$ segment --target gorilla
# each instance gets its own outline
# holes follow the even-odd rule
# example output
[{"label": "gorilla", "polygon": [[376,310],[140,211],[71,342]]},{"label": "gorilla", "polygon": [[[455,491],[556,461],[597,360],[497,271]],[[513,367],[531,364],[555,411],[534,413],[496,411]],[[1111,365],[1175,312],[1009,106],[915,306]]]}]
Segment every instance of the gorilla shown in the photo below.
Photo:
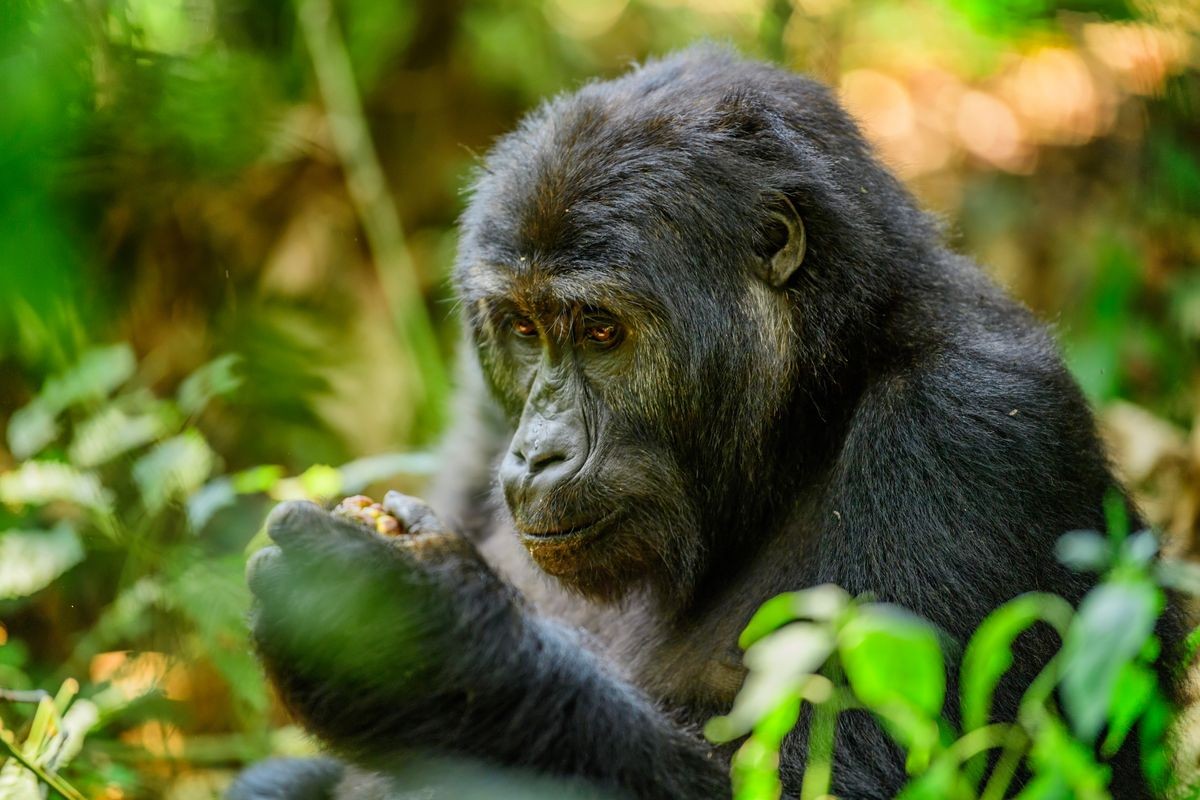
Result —
[{"label": "gorilla", "polygon": [[[459,786],[432,796],[728,798],[731,748],[710,746],[697,732],[706,719],[728,711],[744,676],[736,638],[757,607],[777,593],[828,583],[904,606],[932,621],[959,650],[989,611],[1026,590],[1054,591],[1076,603],[1093,582],[1057,562],[1054,542],[1067,530],[1104,528],[1103,499],[1116,485],[1086,403],[1043,326],[987,279],[972,261],[945,248],[937,225],[880,163],[829,91],[811,80],[704,45],[546,102],[497,143],[481,165],[463,216],[454,278],[467,336],[457,418],[429,504],[391,492],[384,503],[411,535],[385,538],[307,503],[284,503],[267,521],[274,544],[255,555],[247,573],[256,601],[252,636],[270,677],[294,715],[328,747],[329,759],[267,762],[248,771],[229,793],[232,798],[400,797],[413,785]],[[837,723],[833,787],[840,798],[891,798],[906,781],[903,757],[888,735],[864,714],[847,713]],[[1060,644],[1051,631],[1035,629],[1020,639],[1013,670],[995,698],[995,717],[1012,719],[1022,690]],[[804,721],[784,742],[780,767],[785,793],[798,794],[807,747]],[[1134,753],[1116,765],[1116,796],[1148,797]],[[956,717],[956,665],[951,652],[948,716]]]}]

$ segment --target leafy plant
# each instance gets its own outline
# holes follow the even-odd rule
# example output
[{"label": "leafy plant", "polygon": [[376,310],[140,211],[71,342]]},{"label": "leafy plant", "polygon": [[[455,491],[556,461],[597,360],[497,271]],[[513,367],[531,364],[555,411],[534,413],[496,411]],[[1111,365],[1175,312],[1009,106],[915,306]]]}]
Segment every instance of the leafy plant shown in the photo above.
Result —
[{"label": "leafy plant", "polygon": [[[29,662],[25,646],[0,628],[0,797],[10,800],[40,799],[39,783],[70,799],[84,796],[60,772],[66,767],[83,785],[102,784],[136,791],[140,777],[129,770],[112,769],[106,758],[91,761],[83,739],[92,734],[108,741],[148,723],[183,727],[197,709],[167,694],[161,685],[174,662],[166,653],[212,670],[232,723],[225,747],[209,738],[208,749],[246,760],[267,755],[274,748],[266,734],[269,695],[245,639],[244,620],[249,603],[243,579],[244,551],[271,501],[287,498],[329,499],[401,473],[428,473],[433,461],[423,454],[380,454],[336,467],[316,465],[291,478],[282,466],[264,465],[228,474],[197,423],[209,404],[237,393],[241,380],[238,357],[223,355],[186,377],[173,397],[161,397],[138,383],[138,365],[128,344],[90,349],[72,366],[47,380],[39,393],[11,417],[6,433],[9,451],[19,460],[0,472],[0,610],[7,616],[29,611],[53,599],[48,586],[90,609],[60,667],[48,674]],[[233,514],[242,537],[226,542],[213,522],[222,514]],[[99,658],[123,665],[81,688],[80,680],[95,668]],[[90,577],[106,576],[104,592],[73,578],[84,567]],[[61,685],[54,697],[34,686]],[[153,665],[152,676],[135,677]]]},{"label": "leafy plant", "polygon": [[[1123,503],[1116,496],[1107,503],[1109,537],[1083,531],[1067,534],[1059,542],[1059,558],[1075,568],[1103,572],[1103,579],[1075,608],[1053,594],[1029,593],[1015,598],[986,617],[967,646],[961,662],[961,725],[946,718],[946,669],[937,630],[928,623],[895,606],[853,598],[833,585],[780,595],[762,606],[741,635],[749,675],[730,713],[710,720],[705,733],[716,743],[747,737],[734,757],[733,772],[737,800],[767,800],[779,797],[778,756],[780,745],[807,710],[808,756],[800,798],[811,800],[829,795],[837,714],[853,708],[869,711],[905,752],[910,781],[899,797],[905,800],[996,800],[1009,796],[1019,768],[1029,773],[1021,798],[1108,798],[1111,773],[1108,763],[1136,729],[1144,774],[1159,792],[1179,782],[1170,771],[1171,707],[1157,678],[1156,663],[1161,653],[1154,626],[1164,607],[1163,586],[1196,590],[1196,569],[1190,565],[1156,560],[1158,541],[1150,530],[1128,536]],[[1027,688],[1014,721],[992,722],[991,711],[994,690],[1014,662],[1013,646],[1020,634],[1039,622],[1052,626],[1064,641],[1062,647]]]}]

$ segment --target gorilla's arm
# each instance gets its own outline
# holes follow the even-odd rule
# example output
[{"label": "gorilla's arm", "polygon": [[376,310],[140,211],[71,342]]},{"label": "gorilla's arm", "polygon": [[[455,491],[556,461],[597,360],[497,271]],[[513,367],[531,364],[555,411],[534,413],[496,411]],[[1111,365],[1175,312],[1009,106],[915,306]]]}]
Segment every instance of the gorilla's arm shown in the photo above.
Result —
[{"label": "gorilla's arm", "polygon": [[517,595],[491,571],[465,539],[443,530],[424,504],[393,494],[384,503],[414,534],[388,539],[332,516],[312,504],[284,504],[272,516],[268,529],[277,546],[263,550],[251,564],[250,582],[259,601],[253,626],[258,647],[285,703],[346,760],[383,772],[396,767],[397,754],[409,749],[471,756],[492,763],[582,779],[636,798],[707,798],[729,796],[729,785],[723,764],[709,759],[707,748],[660,712],[645,696],[610,672],[569,630],[527,613]]},{"label": "gorilla's arm", "polygon": [[440,448],[441,466],[427,490],[428,502],[454,531],[477,543],[490,534],[495,512],[493,492],[496,481],[496,465],[513,433],[487,389],[473,348],[468,341],[459,347],[458,389],[455,393],[452,426],[447,432]]},{"label": "gorilla's arm", "polygon": [[[1065,569],[1054,556],[1059,533],[1088,525],[1102,527],[1102,497],[1115,485],[1092,433],[1092,418],[1083,400],[1040,335],[998,344],[980,331],[966,343],[949,347],[876,381],[862,397],[835,462],[821,513],[822,524],[808,584],[831,582],[882,601],[899,603],[936,624],[947,636],[947,717],[958,718],[958,658],[972,633],[991,610],[1021,593],[1050,587],[1077,602],[1090,580]],[[834,794],[859,800],[893,797],[906,782],[902,754],[886,733],[864,712],[840,717],[835,747]],[[994,706],[996,717],[1012,719],[1025,687],[1061,643],[1049,628],[1038,626],[1020,638],[1014,668],[997,689]],[[786,744],[783,762],[796,787],[807,755],[803,725]]]}]

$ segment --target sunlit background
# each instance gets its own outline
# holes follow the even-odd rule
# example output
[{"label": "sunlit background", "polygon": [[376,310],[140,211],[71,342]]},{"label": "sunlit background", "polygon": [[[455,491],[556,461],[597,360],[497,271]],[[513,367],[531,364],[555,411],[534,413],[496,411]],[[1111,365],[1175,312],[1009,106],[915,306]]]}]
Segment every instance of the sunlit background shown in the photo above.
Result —
[{"label": "sunlit background", "polygon": [[1195,0],[1141,3],[1118,0],[537,0],[4,0],[0,13],[0,756],[0,798],[40,798],[29,765],[60,774],[88,798],[214,798],[246,761],[313,749],[273,702],[245,641],[244,554],[274,500],[294,496],[326,498],[382,484],[419,491],[448,412],[457,328],[447,277],[465,185],[478,155],[540,99],[704,38],[813,74],[837,89],[883,157],[944,222],[947,237],[1055,327],[1071,367],[1100,412],[1118,464],[1177,553],[1191,553],[1200,518],[1200,10]]}]

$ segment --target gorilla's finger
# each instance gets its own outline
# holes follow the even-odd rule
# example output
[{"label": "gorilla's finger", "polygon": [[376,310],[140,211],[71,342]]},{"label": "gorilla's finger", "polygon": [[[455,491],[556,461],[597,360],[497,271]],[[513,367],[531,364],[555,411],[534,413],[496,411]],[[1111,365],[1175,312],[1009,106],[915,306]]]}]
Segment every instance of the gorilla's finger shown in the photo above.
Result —
[{"label": "gorilla's finger", "polygon": [[273,589],[280,584],[285,568],[283,562],[284,555],[278,546],[268,546],[255,553],[249,560],[246,567],[246,579],[250,589],[257,596],[271,595]]},{"label": "gorilla's finger", "polygon": [[417,498],[399,493],[393,490],[386,493],[383,503],[385,510],[397,519],[405,530],[412,534],[443,534],[447,532],[445,527],[433,510],[425,503]]},{"label": "gorilla's finger", "polygon": [[272,540],[285,549],[298,545],[307,537],[321,537],[327,533],[334,521],[331,515],[312,502],[292,500],[282,502],[271,511],[266,522],[267,531]]}]

